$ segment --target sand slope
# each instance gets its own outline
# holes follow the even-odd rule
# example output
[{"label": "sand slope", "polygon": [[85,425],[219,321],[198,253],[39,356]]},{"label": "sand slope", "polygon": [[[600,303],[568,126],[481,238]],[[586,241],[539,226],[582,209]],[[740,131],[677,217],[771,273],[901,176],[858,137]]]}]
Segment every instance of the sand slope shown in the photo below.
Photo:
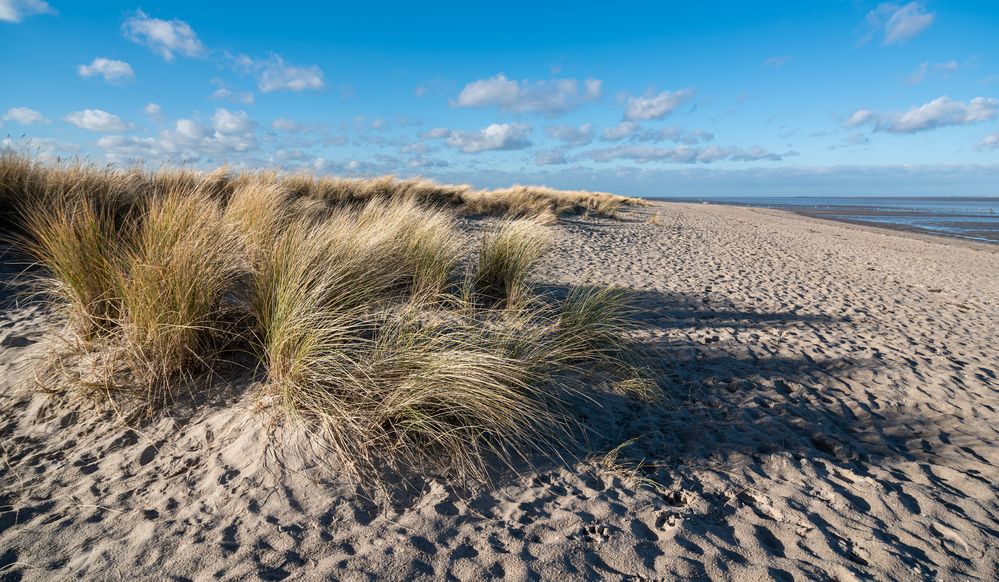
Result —
[{"label": "sand slope", "polygon": [[[647,326],[640,336],[662,350],[670,394],[661,408],[609,396],[584,413],[591,432],[577,451],[584,460],[502,479],[493,487],[465,494],[431,478],[405,502],[383,509],[354,495],[353,489],[269,445],[293,440],[252,389],[220,396],[226,405],[209,406],[129,431],[73,403],[33,391],[33,360],[49,357],[55,322],[35,307],[8,306],[0,315],[0,573],[4,579],[366,579],[370,578],[639,579],[994,579],[999,573],[999,433],[999,250],[812,220],[781,212],[707,206],[656,205],[625,221],[571,221],[557,229],[557,248],[539,278],[555,285],[585,280],[630,288]],[[602,453],[630,441],[613,460]],[[644,221],[658,212],[659,225]]]}]

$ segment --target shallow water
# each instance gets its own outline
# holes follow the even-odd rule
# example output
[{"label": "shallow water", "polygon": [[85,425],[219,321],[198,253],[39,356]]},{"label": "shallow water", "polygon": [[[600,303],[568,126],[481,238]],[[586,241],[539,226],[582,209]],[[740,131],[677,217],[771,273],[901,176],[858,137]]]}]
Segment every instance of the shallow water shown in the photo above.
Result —
[{"label": "shallow water", "polygon": [[791,210],[809,216],[896,228],[986,242],[999,243],[999,197],[719,197],[715,198],[661,198],[668,201],[699,202]]}]

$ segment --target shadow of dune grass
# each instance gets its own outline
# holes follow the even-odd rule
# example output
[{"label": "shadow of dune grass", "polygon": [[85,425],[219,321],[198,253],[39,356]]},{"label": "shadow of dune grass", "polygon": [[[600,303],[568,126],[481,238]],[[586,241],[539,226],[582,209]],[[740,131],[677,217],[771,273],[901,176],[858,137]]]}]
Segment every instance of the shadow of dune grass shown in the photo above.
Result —
[{"label": "shadow of dune grass", "polygon": [[[865,466],[888,459],[918,462],[937,453],[926,448],[925,439],[940,435],[940,418],[929,410],[881,403],[868,392],[868,401],[858,397],[854,377],[858,374],[876,375],[886,370],[880,352],[859,351],[851,355],[822,355],[803,342],[795,343],[794,337],[834,337],[850,333],[850,319],[825,314],[739,310],[704,303],[700,296],[644,291],[626,291],[640,329],[633,340],[656,359],[654,368],[665,398],[660,405],[643,405],[611,393],[601,393],[589,407],[581,404],[580,421],[586,432],[580,441],[593,450],[605,450],[626,442],[617,458],[623,463],[661,465],[753,463],[766,454],[786,453],[798,458],[817,458],[849,467],[863,475]],[[950,437],[951,447],[962,447],[980,440],[972,426],[966,432]],[[565,293],[565,288],[548,287],[555,296]]]}]

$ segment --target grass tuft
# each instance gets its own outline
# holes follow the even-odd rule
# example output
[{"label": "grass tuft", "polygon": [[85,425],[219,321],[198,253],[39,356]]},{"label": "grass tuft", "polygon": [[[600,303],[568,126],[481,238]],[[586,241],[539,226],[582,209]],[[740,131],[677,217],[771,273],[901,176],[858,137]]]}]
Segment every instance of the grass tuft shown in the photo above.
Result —
[{"label": "grass tuft", "polygon": [[530,289],[526,280],[551,243],[551,237],[539,219],[519,219],[504,222],[485,234],[481,245],[475,283],[480,292],[491,299],[502,302],[508,306],[517,306],[530,297]]},{"label": "grass tuft", "polygon": [[158,385],[182,373],[209,363],[213,359],[222,336],[241,308],[239,294],[247,269],[240,238],[223,221],[220,206],[204,194],[171,193],[152,202],[137,231],[134,244],[128,246],[120,283],[122,309],[119,323],[126,356],[135,374],[152,385]]},{"label": "grass tuft", "polygon": [[119,275],[122,263],[121,241],[130,235],[127,231],[116,227],[114,217],[88,199],[73,203],[62,200],[34,199],[21,206],[21,223],[25,232],[20,239],[21,247],[45,270],[47,277],[42,279],[41,291],[64,306],[71,327],[83,341],[90,342],[112,330],[121,312],[120,279]]}]

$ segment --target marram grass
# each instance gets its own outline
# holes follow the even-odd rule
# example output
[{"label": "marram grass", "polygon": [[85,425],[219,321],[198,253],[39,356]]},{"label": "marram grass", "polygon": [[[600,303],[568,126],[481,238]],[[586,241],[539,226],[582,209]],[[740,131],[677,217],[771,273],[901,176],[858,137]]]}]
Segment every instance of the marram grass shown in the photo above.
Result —
[{"label": "marram grass", "polygon": [[[658,392],[626,338],[632,323],[619,293],[601,289],[574,289],[563,302],[537,293],[533,272],[551,242],[550,222],[572,211],[614,214],[624,198],[526,187],[487,192],[417,180],[316,178],[267,172],[246,173],[171,171],[156,172],[94,170],[81,166],[54,169],[6,155],[0,159],[0,202],[13,205],[22,246],[45,272],[48,293],[65,311],[82,347],[112,368],[109,396],[126,395],[148,413],[170,407],[179,397],[177,383],[196,386],[205,372],[219,374],[223,353],[240,352],[263,378],[264,391],[276,395],[292,421],[302,423],[326,461],[360,478],[388,469],[431,469],[460,478],[484,478],[490,466],[554,450],[574,422],[566,396],[595,389],[579,378],[599,368],[608,378],[607,387],[647,399]],[[456,212],[505,216],[485,234],[477,250],[459,226]]]}]

